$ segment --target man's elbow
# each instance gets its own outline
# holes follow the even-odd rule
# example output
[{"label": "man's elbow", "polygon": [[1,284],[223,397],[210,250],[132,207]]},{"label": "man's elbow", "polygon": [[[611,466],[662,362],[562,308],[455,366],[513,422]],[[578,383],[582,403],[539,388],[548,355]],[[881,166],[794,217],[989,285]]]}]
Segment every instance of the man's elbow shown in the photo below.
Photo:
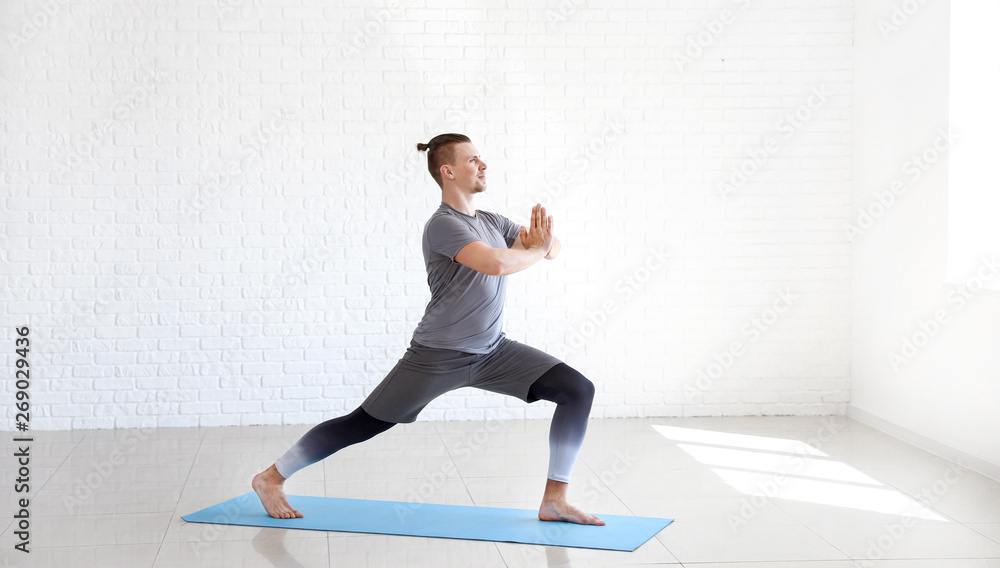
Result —
[{"label": "man's elbow", "polygon": [[548,253],[543,257],[548,260],[553,260],[558,256],[561,251],[561,242],[556,237],[554,242]]},{"label": "man's elbow", "polygon": [[489,263],[487,275],[504,276],[513,274],[525,268],[523,262],[518,255],[510,254],[511,251],[497,249],[495,254]]},{"label": "man's elbow", "polygon": [[520,255],[510,253],[523,253],[523,251],[512,251],[505,249],[493,249],[490,254],[479,260],[476,264],[472,266],[477,271],[487,275],[496,276],[505,276],[513,274],[522,270],[527,267],[524,260]]},{"label": "man's elbow", "polygon": [[511,274],[511,266],[501,258],[496,258],[489,263],[484,272],[485,274],[495,276],[503,276]]},{"label": "man's elbow", "polygon": [[481,257],[477,263],[471,267],[481,273],[486,275],[497,276],[505,275],[509,269],[509,265],[505,260],[502,255],[496,253],[496,251],[491,251],[492,254],[484,255],[485,259]]}]

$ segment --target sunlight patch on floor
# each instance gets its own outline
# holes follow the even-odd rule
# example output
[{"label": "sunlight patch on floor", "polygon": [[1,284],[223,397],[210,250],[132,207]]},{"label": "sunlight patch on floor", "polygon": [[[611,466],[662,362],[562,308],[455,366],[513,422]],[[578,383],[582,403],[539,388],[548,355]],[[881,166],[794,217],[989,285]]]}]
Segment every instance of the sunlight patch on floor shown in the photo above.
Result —
[{"label": "sunlight patch on floor", "polygon": [[668,426],[652,425],[655,430],[700,462],[706,465],[728,485],[747,495],[762,495],[766,497],[857,509],[887,514],[946,522],[947,520],[909,496],[885,485],[868,475],[840,461],[833,459],[818,449],[800,440],[740,434]]}]

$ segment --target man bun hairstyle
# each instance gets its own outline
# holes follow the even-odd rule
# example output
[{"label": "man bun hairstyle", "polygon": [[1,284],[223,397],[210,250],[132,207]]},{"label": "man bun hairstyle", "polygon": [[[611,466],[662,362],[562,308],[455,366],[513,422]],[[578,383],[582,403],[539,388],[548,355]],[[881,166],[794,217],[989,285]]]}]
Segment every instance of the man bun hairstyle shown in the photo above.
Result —
[{"label": "man bun hairstyle", "polygon": [[418,151],[427,151],[428,165],[428,171],[439,186],[443,188],[443,183],[440,171],[441,166],[446,164],[453,165],[455,160],[454,145],[461,143],[468,143],[472,141],[464,134],[448,133],[437,135],[426,143],[418,143],[417,146]]}]

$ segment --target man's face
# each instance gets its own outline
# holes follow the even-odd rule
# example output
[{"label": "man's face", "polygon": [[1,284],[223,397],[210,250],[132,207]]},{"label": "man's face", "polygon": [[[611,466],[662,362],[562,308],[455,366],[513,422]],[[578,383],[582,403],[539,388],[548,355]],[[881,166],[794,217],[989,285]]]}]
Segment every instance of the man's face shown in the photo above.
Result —
[{"label": "man's face", "polygon": [[486,163],[482,160],[476,147],[470,143],[463,143],[454,145],[454,164],[450,165],[456,185],[463,189],[470,190],[474,193],[484,192],[486,188],[486,180],[485,171],[487,167]]}]

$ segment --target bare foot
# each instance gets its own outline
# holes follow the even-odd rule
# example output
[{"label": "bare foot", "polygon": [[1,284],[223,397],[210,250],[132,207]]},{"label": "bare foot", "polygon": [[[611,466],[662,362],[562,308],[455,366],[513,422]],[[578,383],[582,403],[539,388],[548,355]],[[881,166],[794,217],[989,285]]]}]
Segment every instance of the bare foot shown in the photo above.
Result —
[{"label": "bare foot", "polygon": [[285,478],[281,476],[273,464],[266,470],[256,475],[252,481],[252,486],[270,517],[282,519],[299,518],[305,517],[302,513],[292,508],[285,495],[283,485]]},{"label": "bare foot", "polygon": [[603,526],[605,522],[597,517],[586,513],[570,505],[566,499],[568,483],[547,479],[544,493],[538,515],[539,519],[543,521],[561,521],[579,524]]},{"label": "bare foot", "polygon": [[539,511],[538,518],[543,521],[561,521],[574,523],[578,524],[604,526],[605,522],[597,517],[586,513],[564,501],[559,502],[555,501],[543,501]]}]

